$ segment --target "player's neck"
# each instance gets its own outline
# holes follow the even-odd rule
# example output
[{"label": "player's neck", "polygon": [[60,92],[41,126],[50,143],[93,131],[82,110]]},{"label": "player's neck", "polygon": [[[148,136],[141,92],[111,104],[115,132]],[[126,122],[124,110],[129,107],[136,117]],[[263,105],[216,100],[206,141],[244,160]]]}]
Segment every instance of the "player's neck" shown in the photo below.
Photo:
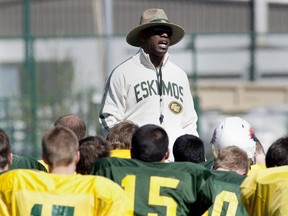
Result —
[{"label": "player's neck", "polygon": [[73,164],[69,164],[71,165],[65,166],[49,167],[49,172],[55,174],[63,174],[70,175],[75,174],[75,165]]},{"label": "player's neck", "polygon": [[229,169],[221,167],[218,168],[214,170],[227,171],[231,171]]}]

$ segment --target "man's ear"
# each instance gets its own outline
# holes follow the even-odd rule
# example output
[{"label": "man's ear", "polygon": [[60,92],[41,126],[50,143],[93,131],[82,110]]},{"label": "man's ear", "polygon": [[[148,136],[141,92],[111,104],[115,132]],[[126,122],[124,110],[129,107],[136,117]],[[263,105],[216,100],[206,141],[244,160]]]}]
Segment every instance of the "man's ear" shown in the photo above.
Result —
[{"label": "man's ear", "polygon": [[77,164],[79,162],[80,158],[80,151],[78,150],[75,156],[75,163]]},{"label": "man's ear", "polygon": [[168,148],[167,148],[164,159],[167,160],[169,157],[170,153],[170,149]]}]

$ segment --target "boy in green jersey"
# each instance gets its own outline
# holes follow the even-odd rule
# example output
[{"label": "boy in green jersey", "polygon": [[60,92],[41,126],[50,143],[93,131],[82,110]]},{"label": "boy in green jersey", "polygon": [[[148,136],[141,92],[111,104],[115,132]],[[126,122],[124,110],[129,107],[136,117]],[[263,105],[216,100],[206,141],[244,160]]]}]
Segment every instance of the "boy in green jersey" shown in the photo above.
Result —
[{"label": "boy in green jersey", "polygon": [[212,174],[210,178],[212,178],[211,182],[213,182],[212,186],[213,198],[213,206],[210,207],[208,212],[206,212],[206,215],[218,215],[241,216],[248,216],[246,210],[241,201],[240,189],[240,185],[245,178],[248,171],[249,164],[249,160],[246,152],[238,147],[236,146],[229,146],[220,150],[217,157],[214,161],[212,168],[213,169]]},{"label": "boy in green jersey", "polygon": [[13,155],[9,137],[4,130],[0,129],[0,173],[10,170],[15,169],[34,169],[43,171],[47,172],[46,168],[39,162],[36,160],[30,157],[19,156],[17,155]]},{"label": "boy in green jersey", "polygon": [[131,155],[132,159],[110,158],[103,158],[95,162],[90,170],[90,174],[103,176],[109,178],[123,187],[126,193],[127,197],[126,207],[128,211],[128,215],[146,215],[150,214],[161,215],[202,215],[209,207],[212,203],[212,194],[210,189],[211,185],[207,180],[211,174],[209,170],[202,166],[188,162],[179,162],[167,163],[163,162],[169,157],[169,151],[168,146],[169,142],[167,133],[162,127],[151,124],[143,126],[136,130],[132,138]]},{"label": "boy in green jersey", "polygon": [[205,162],[205,151],[204,142],[198,137],[194,135],[190,134],[186,134],[178,137],[174,143],[173,148],[173,152],[175,162],[188,161],[195,163],[200,163]]}]

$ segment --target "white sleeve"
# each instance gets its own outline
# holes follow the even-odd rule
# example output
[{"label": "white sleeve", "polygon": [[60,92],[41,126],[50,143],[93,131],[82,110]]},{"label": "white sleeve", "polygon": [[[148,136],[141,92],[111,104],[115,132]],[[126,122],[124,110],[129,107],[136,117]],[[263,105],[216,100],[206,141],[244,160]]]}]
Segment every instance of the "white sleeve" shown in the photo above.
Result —
[{"label": "white sleeve", "polygon": [[100,110],[99,117],[100,122],[104,131],[104,133],[109,131],[109,128],[113,127],[116,123],[124,119],[125,110],[126,104],[126,97],[125,82],[125,78],[122,73],[118,73],[116,68],[109,76],[107,80],[106,80],[104,92],[102,98]]},{"label": "white sleeve", "polygon": [[184,111],[182,123],[182,127],[186,134],[192,134],[196,136],[200,136],[199,135],[197,131],[197,122],[198,118],[197,114],[195,110],[192,94],[190,88],[188,77],[186,75],[186,81],[184,82],[185,86],[184,89],[186,97],[185,95],[184,100]]}]

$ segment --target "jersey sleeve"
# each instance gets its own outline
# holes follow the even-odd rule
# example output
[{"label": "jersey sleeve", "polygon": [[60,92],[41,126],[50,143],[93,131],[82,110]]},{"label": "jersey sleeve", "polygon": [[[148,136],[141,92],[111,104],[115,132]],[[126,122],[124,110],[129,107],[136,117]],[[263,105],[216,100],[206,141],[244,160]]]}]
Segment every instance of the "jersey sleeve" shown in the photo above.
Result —
[{"label": "jersey sleeve", "polygon": [[101,176],[96,176],[96,185],[98,192],[97,190],[96,196],[95,198],[96,202],[95,206],[98,211],[96,215],[127,215],[126,206],[125,207],[126,200],[126,196],[122,188],[117,184],[109,179],[105,178]]},{"label": "jersey sleeve", "polygon": [[10,205],[8,204],[12,202],[11,201],[9,198],[11,197],[8,196],[7,198],[7,195],[5,193],[1,192],[0,193],[0,215],[3,216],[10,216],[10,213],[9,213],[11,210],[9,208]]},{"label": "jersey sleeve", "polygon": [[191,207],[191,211],[193,214],[194,215],[203,215],[209,208],[212,204],[213,199],[212,188],[211,184],[213,184],[210,177],[211,173],[207,168],[207,170],[203,169],[197,175],[197,185],[194,186],[198,188],[196,203],[195,201]]},{"label": "jersey sleeve", "polygon": [[256,188],[256,183],[254,179],[256,177],[255,174],[253,175],[251,175],[246,178],[241,185],[241,196],[242,202],[245,207],[246,208],[248,213],[250,212],[254,212],[254,206],[255,208],[260,205],[258,203],[257,205],[257,200],[253,198],[255,196]]},{"label": "jersey sleeve", "polygon": [[279,166],[281,167],[269,168],[256,172],[246,177],[246,178],[240,186],[242,201],[249,215],[286,215],[288,210],[288,200],[287,196],[288,188],[288,166]]}]

